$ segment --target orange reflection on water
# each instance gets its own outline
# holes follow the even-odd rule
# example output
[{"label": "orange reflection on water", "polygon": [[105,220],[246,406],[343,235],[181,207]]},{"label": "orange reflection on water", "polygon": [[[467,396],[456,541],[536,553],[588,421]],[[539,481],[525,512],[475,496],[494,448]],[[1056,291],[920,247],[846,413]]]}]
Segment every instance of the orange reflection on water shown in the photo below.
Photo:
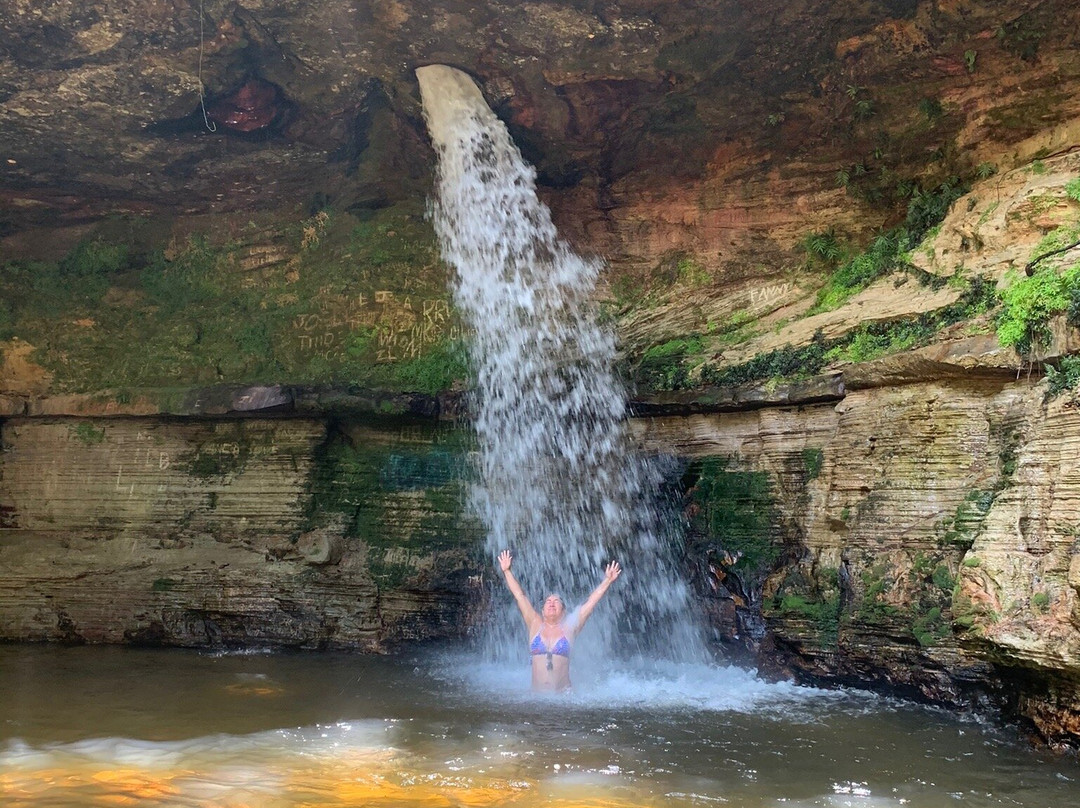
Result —
[{"label": "orange reflection on water", "polygon": [[[52,808],[59,805],[93,808],[358,808],[495,808],[500,805],[521,808],[640,808],[665,803],[664,798],[641,793],[619,778],[604,777],[569,781],[549,772],[523,773],[520,762],[480,763],[481,768],[433,768],[431,759],[388,746],[340,743],[332,736],[323,746],[295,742],[271,748],[249,740],[250,746],[212,739],[191,747],[122,747],[118,752],[107,746],[88,751],[83,747],[33,751],[0,767],[0,805],[4,808]],[[127,760],[102,761],[100,754],[125,754]],[[129,763],[134,754],[150,754],[143,765]]]},{"label": "orange reflection on water", "polygon": [[215,772],[184,769],[151,772],[133,768],[94,770],[35,769],[0,774],[0,792],[5,808],[36,808],[61,802],[90,807],[137,806],[144,808],[203,805],[214,808],[403,808],[490,808],[507,805],[543,805],[548,808],[637,808],[643,804],[639,798],[631,800],[593,794],[579,798],[542,796],[537,783],[498,777],[449,783],[440,774],[394,771],[383,775],[367,771],[342,772],[339,766],[323,765],[300,772],[252,771],[244,784],[230,785],[230,775],[215,776]]},{"label": "orange reflection on water", "polygon": [[0,802],[7,808],[36,808],[62,801],[84,806],[143,806],[202,805],[225,808],[342,808],[349,806],[416,806],[420,808],[480,808],[512,804],[528,792],[530,786],[497,778],[473,785],[448,784],[438,777],[430,782],[395,782],[405,772],[394,772],[394,777],[375,776],[370,770],[343,772],[336,766],[322,766],[302,771],[253,771],[239,783],[230,783],[230,773],[181,769],[152,772],[133,768],[93,770],[49,768],[0,773]]}]

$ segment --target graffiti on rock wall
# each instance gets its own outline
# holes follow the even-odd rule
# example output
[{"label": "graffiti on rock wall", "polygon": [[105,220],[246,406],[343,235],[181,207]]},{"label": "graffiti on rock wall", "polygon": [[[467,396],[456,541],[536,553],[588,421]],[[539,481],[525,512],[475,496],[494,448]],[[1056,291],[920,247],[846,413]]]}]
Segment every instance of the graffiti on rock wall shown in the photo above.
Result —
[{"label": "graffiti on rock wall", "polygon": [[788,295],[794,289],[794,284],[790,282],[783,282],[783,283],[760,285],[749,290],[750,304],[753,307],[767,305],[772,303]]},{"label": "graffiti on rock wall", "polygon": [[448,300],[438,298],[421,298],[386,290],[376,291],[372,294],[342,295],[323,290],[318,297],[317,310],[296,316],[292,323],[296,347],[304,356],[317,356],[329,361],[344,359],[348,350],[364,349],[368,339],[376,362],[384,363],[419,358],[427,349],[448,339],[460,339],[462,327],[453,321]]}]

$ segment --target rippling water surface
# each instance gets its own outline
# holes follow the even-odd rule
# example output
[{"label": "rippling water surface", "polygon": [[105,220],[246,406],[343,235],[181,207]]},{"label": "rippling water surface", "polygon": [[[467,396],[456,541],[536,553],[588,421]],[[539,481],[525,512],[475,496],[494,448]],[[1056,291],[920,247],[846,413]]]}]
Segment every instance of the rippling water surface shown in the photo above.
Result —
[{"label": "rippling water surface", "polygon": [[470,653],[452,650],[425,657],[370,658],[344,655],[210,655],[181,651],[0,646],[0,804],[8,808],[55,806],[205,806],[273,808],[328,806],[799,806],[1032,806],[1055,808],[1079,804],[1080,765],[1030,749],[1011,735],[936,711],[861,694],[830,692],[765,683],[739,669],[681,666],[579,679],[570,696],[536,697],[528,691],[527,667],[478,666]]}]

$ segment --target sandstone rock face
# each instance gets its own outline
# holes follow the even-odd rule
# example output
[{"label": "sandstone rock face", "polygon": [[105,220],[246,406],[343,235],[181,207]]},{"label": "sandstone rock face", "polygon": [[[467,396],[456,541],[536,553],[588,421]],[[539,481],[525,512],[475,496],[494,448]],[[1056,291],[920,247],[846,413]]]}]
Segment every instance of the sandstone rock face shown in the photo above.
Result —
[{"label": "sandstone rock face", "polygon": [[[457,2],[327,0],[317,6],[272,0],[213,1],[181,7],[158,0],[89,9],[76,2],[37,3],[11,1],[0,25],[0,155],[5,162],[5,229],[15,252],[49,251],[36,228],[78,230],[103,215],[286,210],[328,198],[341,209],[375,209],[427,191],[427,154],[412,69],[435,62],[457,65],[475,74],[538,170],[562,224],[572,238],[643,280],[665,255],[693,254],[711,275],[782,279],[791,268],[790,250],[806,232],[834,227],[868,233],[895,214],[879,197],[891,180],[970,169],[985,160],[1005,169],[1074,144],[1078,71],[1073,39],[1077,10],[1068,0],[1002,2],[986,8],[967,3],[818,3],[765,0],[752,6],[728,0],[692,6],[637,0],[601,4]],[[862,165],[855,185],[879,184],[878,194],[850,195],[834,181],[838,169]]]},{"label": "sandstone rock face", "polygon": [[3,639],[156,644],[213,647],[385,648],[400,641],[463,635],[479,592],[468,581],[476,572],[474,534],[460,516],[461,442],[452,430],[420,425],[381,429],[311,420],[14,419],[2,425],[3,463],[0,479],[0,635]]},{"label": "sandstone rock face", "polygon": [[[968,379],[871,388],[849,393],[838,403],[720,414],[640,419],[634,425],[647,447],[695,459],[726,458],[720,479],[764,473],[770,495],[752,500],[736,486],[725,487],[726,508],[737,512],[744,502],[775,513],[749,537],[730,521],[696,547],[706,555],[705,595],[738,608],[713,607],[723,636],[748,640],[765,667],[779,666],[821,682],[876,682],[888,689],[943,703],[968,704],[988,695],[1032,721],[1049,740],[1074,742],[1080,706],[1075,683],[1080,679],[1080,620],[1077,613],[1078,517],[1076,443],[1080,428],[1075,402],[1043,404],[1043,391],[1018,382]],[[778,547],[769,564],[748,569],[739,556],[753,551],[755,539]],[[754,611],[764,617],[764,630],[754,631]],[[690,497],[692,508],[710,507],[708,500]]]}]

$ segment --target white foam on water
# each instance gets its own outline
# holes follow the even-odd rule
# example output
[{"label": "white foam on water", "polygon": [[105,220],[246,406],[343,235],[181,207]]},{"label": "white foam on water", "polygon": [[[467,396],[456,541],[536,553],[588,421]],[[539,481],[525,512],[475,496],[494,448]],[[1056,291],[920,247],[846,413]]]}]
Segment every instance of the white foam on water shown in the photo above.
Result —
[{"label": "white foam on water", "polygon": [[235,776],[245,777],[251,761],[296,754],[320,757],[347,755],[392,753],[395,723],[378,720],[363,720],[329,725],[264,731],[245,735],[218,734],[174,741],[152,741],[128,738],[96,738],[71,742],[32,746],[19,739],[10,740],[0,748],[0,769],[40,769],[59,765],[100,767],[131,767],[145,770],[170,769],[199,762],[212,764],[218,772],[232,771]]},{"label": "white foam on water", "polygon": [[[626,393],[613,368],[616,348],[613,331],[599,324],[593,291],[602,264],[579,255],[558,236],[549,211],[535,195],[535,170],[528,165],[470,77],[452,68],[434,64],[417,70],[426,121],[438,158],[432,218],[443,258],[454,268],[453,297],[469,329],[469,352],[475,375],[478,483],[470,496],[472,507],[485,525],[492,564],[498,551],[509,548],[515,555],[514,569],[535,604],[550,592],[561,594],[568,606],[581,602],[599,582],[604,564],[615,558],[626,571],[592,619],[590,641],[575,650],[575,670],[596,666],[613,656],[656,655],[687,661],[707,659],[687,587],[675,571],[673,521],[663,518],[656,495],[662,480],[656,465],[635,452],[626,427]],[[489,654],[504,661],[513,659],[522,642],[520,619],[511,600],[500,592],[501,609],[489,634]]]},{"label": "white foam on water", "polygon": [[530,688],[530,674],[527,665],[477,660],[468,654],[447,652],[433,662],[431,672],[435,677],[452,683],[462,691],[466,700],[472,700],[482,693],[488,701],[546,706],[556,703],[563,710],[607,708],[677,714],[687,712],[736,713],[772,715],[792,720],[812,720],[823,708],[842,706],[847,713],[888,709],[887,701],[873,694],[859,691],[825,690],[784,682],[769,682],[751,670],[735,666],[721,666],[704,663],[682,663],[663,660],[626,666],[614,665],[605,671],[589,676],[575,675],[571,692],[558,694],[535,693]]}]

